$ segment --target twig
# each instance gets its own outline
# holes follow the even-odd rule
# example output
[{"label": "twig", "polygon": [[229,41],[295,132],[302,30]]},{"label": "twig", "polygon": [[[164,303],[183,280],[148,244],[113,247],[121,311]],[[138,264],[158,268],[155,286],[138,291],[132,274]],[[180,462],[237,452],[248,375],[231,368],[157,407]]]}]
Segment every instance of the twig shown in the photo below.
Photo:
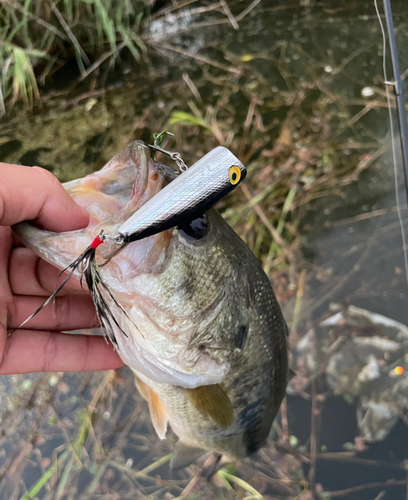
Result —
[{"label": "twig", "polygon": [[235,30],[239,30],[239,26],[228,5],[226,1],[227,0],[220,0],[221,5],[231,24]]},{"label": "twig", "polygon": [[157,478],[143,474],[139,471],[134,471],[126,466],[119,463],[114,460],[110,460],[109,465],[113,468],[117,469],[121,472],[138,479],[142,478],[146,481],[157,485],[159,480]]},{"label": "twig", "polygon": [[190,89],[192,93],[198,102],[202,103],[203,102],[200,94],[197,88],[194,83],[189,76],[188,73],[183,73],[182,77],[185,82]]},{"label": "twig", "polygon": [[357,49],[342,60],[333,73],[337,74],[341,73],[344,69],[346,65],[350,62],[356,57],[362,53],[366,52],[374,46],[374,44],[370,44],[368,45],[364,45],[361,47]]},{"label": "twig", "polygon": [[311,459],[309,474],[309,482],[310,490],[313,496],[316,497],[316,470],[317,448],[317,419],[318,413],[317,398],[316,379],[312,379],[311,384],[312,407],[311,408],[311,425],[310,448],[310,461]]},{"label": "twig", "polygon": [[140,471],[140,474],[147,475],[154,470],[158,468],[166,463],[170,461],[173,456],[173,453],[170,453],[154,462]]},{"label": "twig", "polygon": [[125,42],[121,42],[114,50],[109,51],[104,54],[96,61],[90,66],[88,68],[81,76],[78,80],[78,83],[82,81],[86,78],[94,71],[106,60],[110,57],[119,52],[126,44]]},{"label": "twig", "polygon": [[[392,206],[394,207],[385,208],[372,211],[360,214],[353,217],[350,217],[331,222],[330,223],[330,228],[335,227],[356,222],[362,221],[396,212],[397,212],[398,208],[397,206]],[[407,209],[407,205],[402,205],[401,207],[402,211]]]},{"label": "twig", "polygon": [[358,464],[376,467],[387,468],[391,468],[401,470],[406,470],[405,466],[401,464],[396,464],[367,459],[359,458],[354,456],[354,452],[334,452],[332,453],[318,453],[316,456],[318,461],[319,460],[338,461]]},{"label": "twig", "polygon": [[140,406],[137,406],[127,422],[126,425],[120,434],[117,440],[117,445],[122,442],[122,441],[127,435],[139,416],[141,412],[141,410]]},{"label": "twig", "polygon": [[[294,346],[297,342],[297,328],[302,308],[303,297],[304,293],[304,288],[306,275],[306,271],[307,270],[303,269],[300,275],[298,282],[298,287],[296,296],[296,300],[294,309],[292,322],[290,332],[291,330],[291,342]],[[292,337],[295,336],[295,338]]]},{"label": "twig", "polygon": [[241,20],[249,14],[262,0],[254,0],[250,5],[239,14],[236,18],[237,22]]},{"label": "twig", "polygon": [[[287,244],[272,225],[268,219],[266,215],[260,206],[257,203],[253,208],[272,235],[272,237],[281,247],[283,252],[287,258],[293,257],[287,248]],[[250,193],[249,189],[245,184],[241,184],[241,187],[244,194],[248,201],[252,200],[253,198],[252,194]]]},{"label": "twig", "polygon": [[301,462],[305,464],[310,466],[311,462],[309,458],[305,456],[298,453],[291,448],[287,446],[277,442],[278,441],[271,440],[274,446],[277,450],[281,452],[292,456],[297,459]]},{"label": "twig", "polygon": [[231,73],[236,74],[241,74],[241,70],[218,63],[204,56],[199,55],[170,45],[164,45],[160,44],[150,41],[149,44],[155,47],[166,50],[176,52],[196,60],[210,65]]},{"label": "twig", "polygon": [[382,491],[376,496],[374,500],[382,500],[382,498],[386,495],[386,491],[382,490],[384,491]]},{"label": "twig", "polygon": [[282,428],[282,439],[284,443],[287,443],[289,440],[288,420],[287,413],[287,398],[285,397],[282,402],[280,408],[281,412]]},{"label": "twig", "polygon": [[369,483],[352,487],[346,489],[327,492],[330,494],[330,498],[335,497],[345,496],[356,492],[361,491],[368,489],[372,489],[381,488],[392,486],[403,486],[408,485],[407,480],[398,480],[392,479],[386,482]]},{"label": "twig", "polygon": [[89,416],[91,417],[94,412],[95,412],[96,408],[96,406],[107,386],[108,386],[113,383],[116,377],[116,373],[115,370],[109,370],[95,392],[95,393],[91,401],[88,406]]},{"label": "twig", "polygon": [[221,456],[219,453],[213,452],[206,460],[201,468],[195,475],[191,480],[183,491],[181,495],[182,497],[186,497],[192,493],[197,484],[201,478],[205,478],[208,482],[212,476],[216,473],[217,469]]},{"label": "twig", "polygon": [[354,176],[358,175],[362,170],[364,170],[376,160],[388,151],[389,147],[389,146],[385,145],[384,146],[380,148],[367,158],[360,161],[355,170]]},{"label": "twig", "polygon": [[91,496],[95,491],[99,485],[101,479],[110,463],[110,457],[108,456],[103,463],[98,465],[98,468],[96,473],[92,480],[85,491],[81,496],[82,500],[85,500]]},{"label": "twig", "polygon": [[252,122],[254,114],[256,104],[256,100],[255,99],[251,99],[251,101],[249,105],[246,119],[244,125],[244,129],[242,139],[240,142],[240,147],[238,156],[240,157],[238,158],[243,158],[248,138],[249,132]]}]

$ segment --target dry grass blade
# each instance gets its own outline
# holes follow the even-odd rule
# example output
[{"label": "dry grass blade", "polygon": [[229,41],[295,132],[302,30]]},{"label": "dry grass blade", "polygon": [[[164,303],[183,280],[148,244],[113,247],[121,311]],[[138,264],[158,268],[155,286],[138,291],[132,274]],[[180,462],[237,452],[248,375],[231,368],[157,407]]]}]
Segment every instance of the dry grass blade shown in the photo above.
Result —
[{"label": "dry grass blade", "polygon": [[231,11],[226,1],[227,0],[221,0],[221,2],[220,2],[224,11],[228,18],[232,26],[235,30],[239,30],[239,26],[236,19],[235,18],[231,12]]},{"label": "dry grass blade", "polygon": [[173,452],[169,454],[164,456],[159,459],[151,464],[140,471],[140,474],[144,474],[145,475],[149,474],[156,469],[160,467],[166,463],[170,461],[173,456]]},{"label": "dry grass blade", "polygon": [[[90,63],[89,59],[79,43],[77,39],[74,35],[63,17],[61,13],[56,6],[55,7],[54,5],[53,10],[74,46],[76,50],[80,55],[80,56],[87,65],[91,64]],[[81,72],[83,72],[83,68],[81,68]]]},{"label": "dry grass blade", "polygon": [[251,4],[240,13],[236,18],[237,21],[241,21],[243,19],[260,4],[262,0],[254,0]]},{"label": "dry grass blade", "polygon": [[159,48],[162,50],[172,51],[206,64],[210,65],[236,75],[241,73],[240,70],[231,66],[227,66],[212,60],[204,56],[173,46],[166,44],[158,44],[149,40],[149,45]]}]

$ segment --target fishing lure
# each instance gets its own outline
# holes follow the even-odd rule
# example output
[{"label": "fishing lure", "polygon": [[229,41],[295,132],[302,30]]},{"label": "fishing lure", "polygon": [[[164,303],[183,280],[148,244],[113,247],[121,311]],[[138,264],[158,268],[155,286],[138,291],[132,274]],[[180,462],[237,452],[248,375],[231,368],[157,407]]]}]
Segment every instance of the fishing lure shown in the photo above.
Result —
[{"label": "fishing lure", "polygon": [[[81,285],[84,278],[94,302],[98,317],[110,333],[115,325],[124,333],[107,303],[104,293],[108,294],[116,306],[127,316],[126,312],[117,301],[104,280],[95,258],[97,248],[107,240],[115,242],[119,246],[118,251],[122,250],[125,245],[159,233],[177,226],[183,225],[201,216],[239,185],[246,176],[246,168],[229,150],[223,147],[218,147],[211,151],[189,168],[185,170],[147,202],[124,223],[120,227],[117,234],[107,234],[103,231],[97,235],[88,248],[62,272],[69,271],[68,275],[51,296],[28,318],[17,328],[20,328],[43,309],[54,298],[70,279],[75,271],[79,269],[81,273]],[[181,158],[179,153],[171,153],[155,145],[150,147],[168,155],[179,164]]]},{"label": "fishing lure", "polygon": [[127,243],[139,240],[195,219],[211,208],[234,189],[246,177],[246,170],[243,164],[227,149],[223,147],[217,147],[180,175],[146,203],[138,210],[119,228],[118,243]]}]

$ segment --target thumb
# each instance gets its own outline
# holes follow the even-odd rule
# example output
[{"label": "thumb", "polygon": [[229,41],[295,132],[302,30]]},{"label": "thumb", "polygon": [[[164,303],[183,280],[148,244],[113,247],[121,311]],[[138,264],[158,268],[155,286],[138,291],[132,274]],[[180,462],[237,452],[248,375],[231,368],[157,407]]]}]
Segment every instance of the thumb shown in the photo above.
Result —
[{"label": "thumb", "polygon": [[44,229],[57,232],[68,231],[83,228],[88,224],[89,216],[85,208],[79,206],[67,193],[55,176],[48,171],[39,167],[29,167],[0,163],[0,225],[9,226],[27,220],[33,220]]}]

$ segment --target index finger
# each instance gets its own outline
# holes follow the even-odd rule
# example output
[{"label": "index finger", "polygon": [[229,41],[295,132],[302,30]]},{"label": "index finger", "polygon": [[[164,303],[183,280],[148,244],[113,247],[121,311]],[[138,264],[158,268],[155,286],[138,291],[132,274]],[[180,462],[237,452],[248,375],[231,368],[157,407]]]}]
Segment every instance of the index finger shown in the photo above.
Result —
[{"label": "index finger", "polygon": [[67,193],[57,178],[48,171],[39,167],[29,167],[0,163],[0,225],[9,226],[27,220],[34,221],[45,229],[58,232],[67,231],[83,228],[88,224],[89,215],[85,208],[79,206]]}]

